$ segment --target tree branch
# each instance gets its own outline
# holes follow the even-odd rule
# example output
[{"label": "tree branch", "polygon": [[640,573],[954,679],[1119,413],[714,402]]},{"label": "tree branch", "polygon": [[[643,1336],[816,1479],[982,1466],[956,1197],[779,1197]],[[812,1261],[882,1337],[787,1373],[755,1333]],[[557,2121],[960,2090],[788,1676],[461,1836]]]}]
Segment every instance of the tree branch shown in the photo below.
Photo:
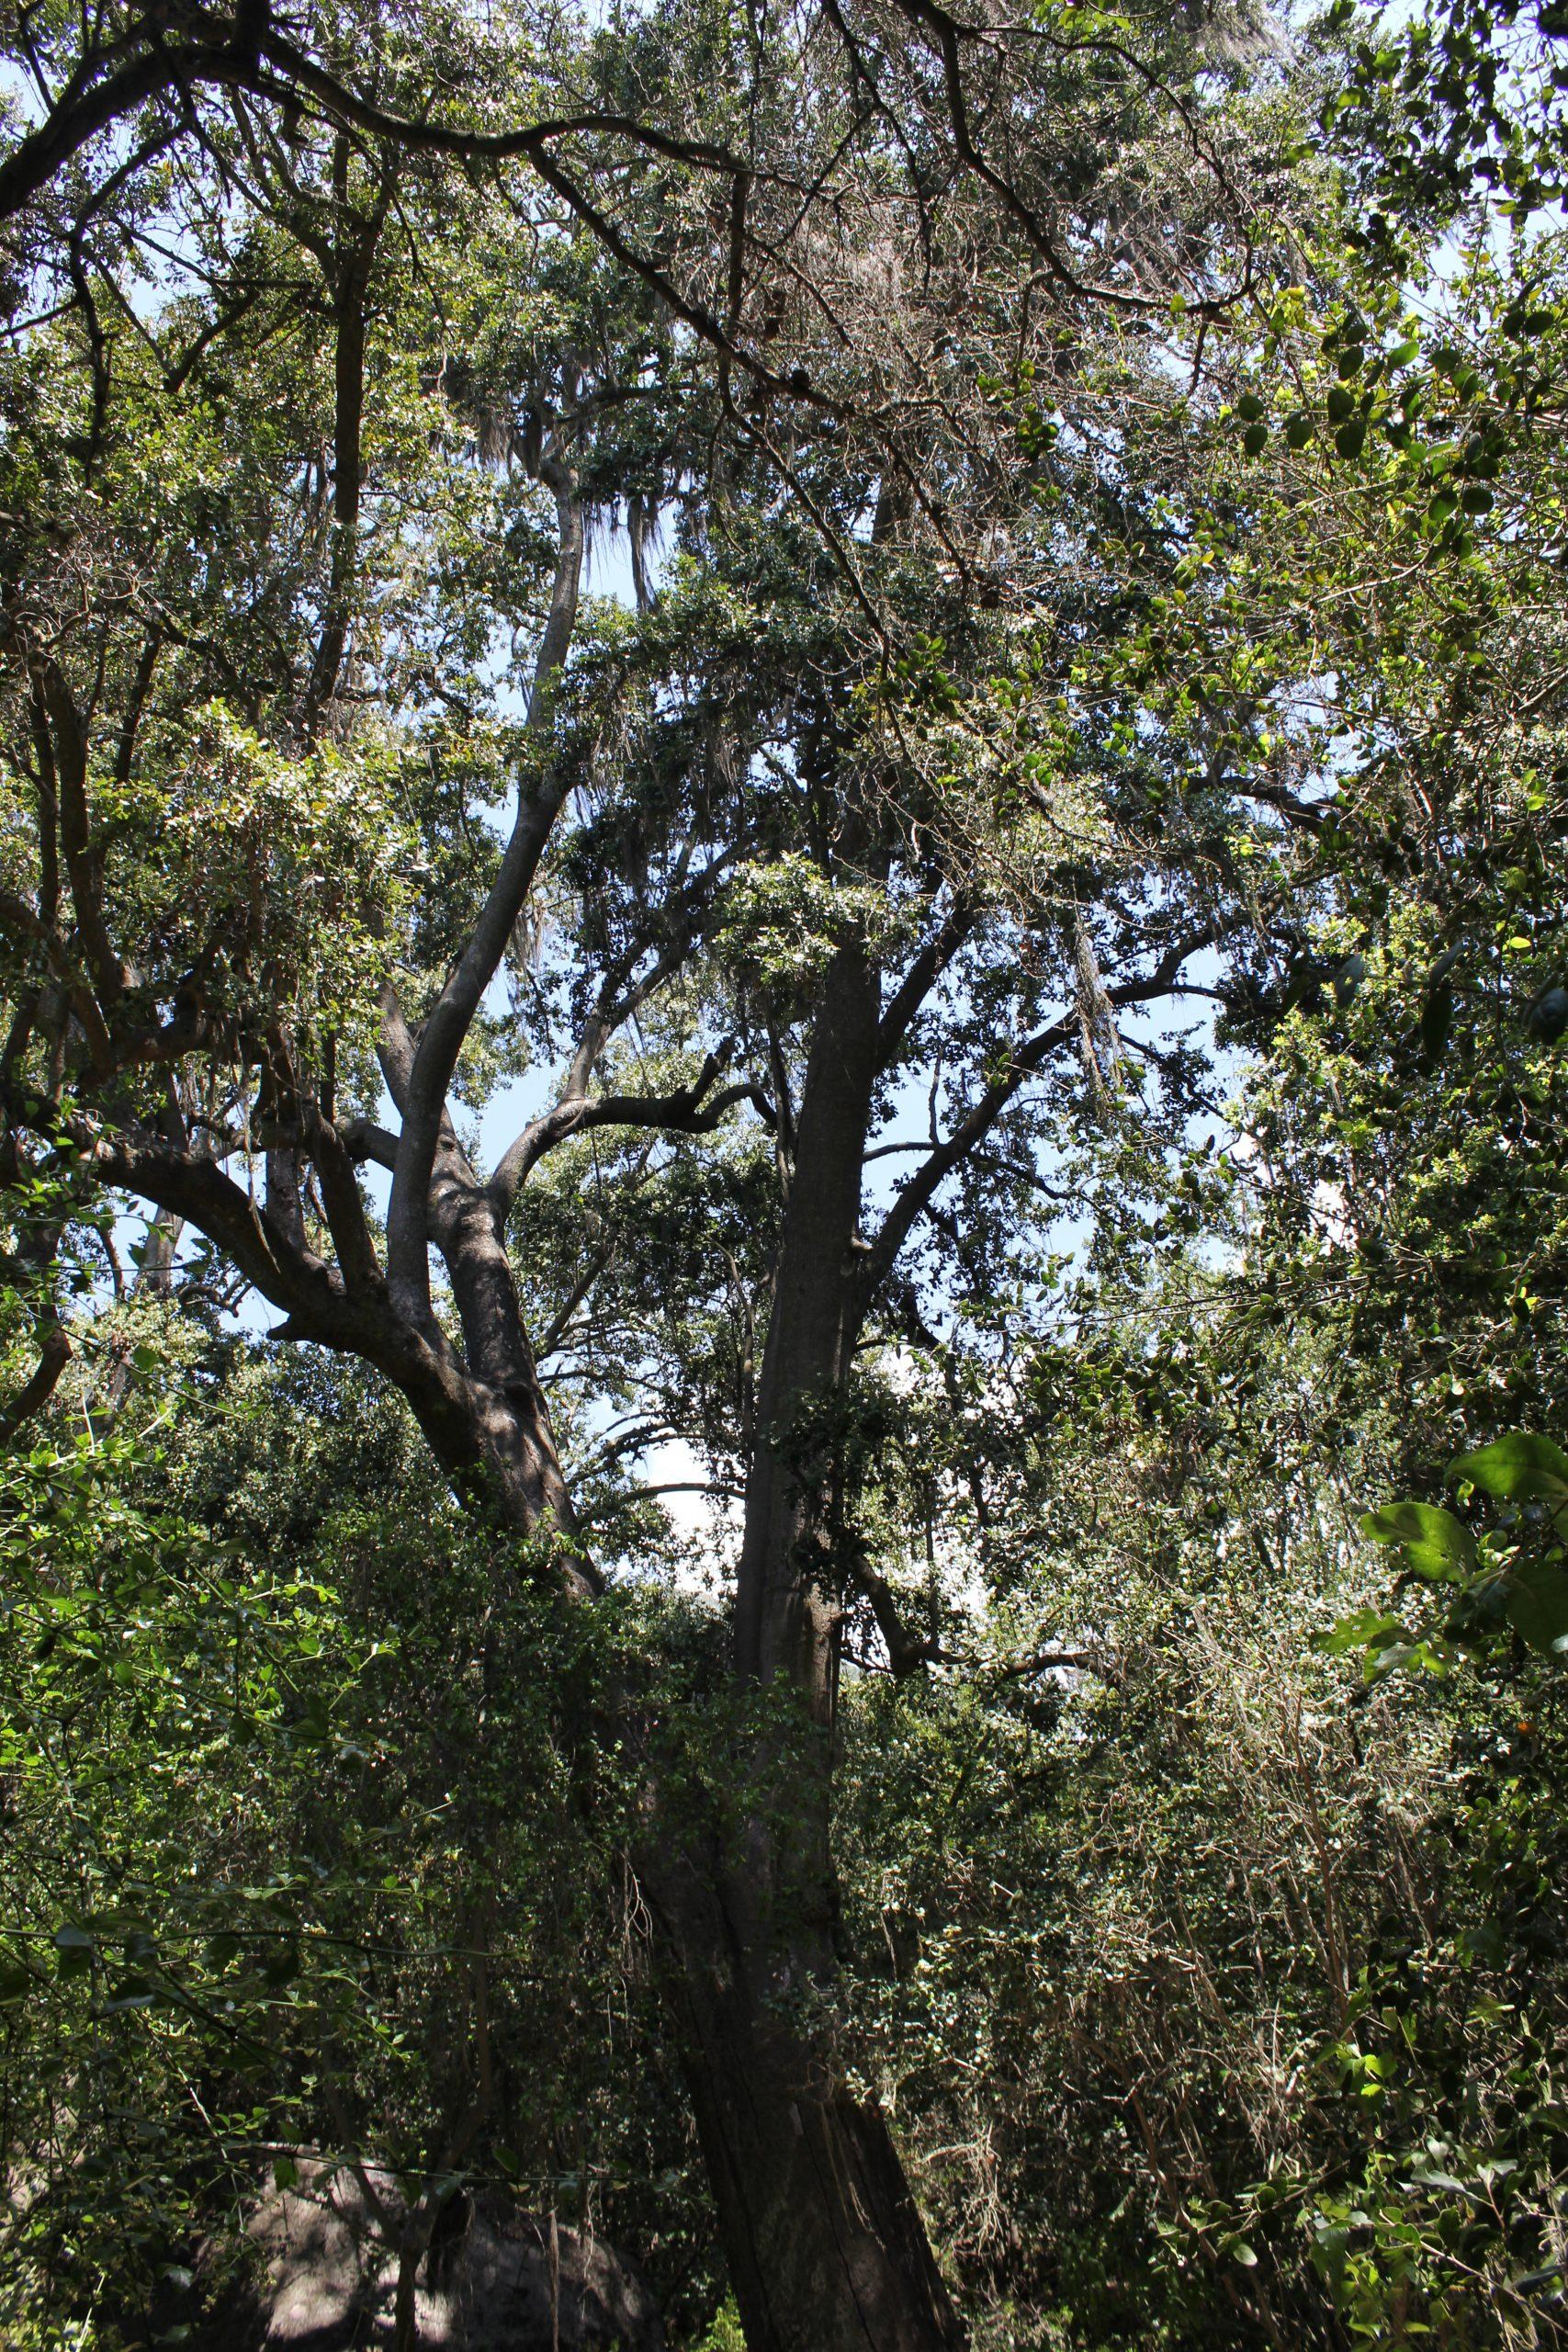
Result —
[{"label": "tree branch", "polygon": [[[1014,1051],[1004,1072],[987,1087],[951,1135],[931,1154],[899,1193],[859,1265],[859,1308],[863,1316],[921,1215],[927,1211],[942,1184],[983,1139],[1023,1086],[1077,1031],[1077,1012],[1063,1016]],[[1148,977],[1105,991],[1111,1006],[1137,1004],[1184,992],[1178,984],[1181,966],[1198,948],[1213,943],[1214,930],[1209,926],[1173,944]]]},{"label": "tree branch", "polygon": [[510,1148],[489,1188],[499,1215],[504,1215],[535,1166],[550,1150],[578,1133],[611,1125],[657,1129],[695,1136],[712,1131],[737,1103],[749,1100],[770,1129],[774,1124],[773,1106],[754,1081],[739,1080],[703,1100],[713,1077],[705,1071],[694,1087],[663,1097],[620,1095],[565,1100],[533,1123]]},{"label": "tree branch", "polygon": [[918,952],[905,976],[891,996],[879,1022],[876,1043],[877,1068],[883,1070],[901,1046],[926,997],[968,934],[975,918],[975,909],[961,894],[956,897],[937,929]]},{"label": "tree branch", "polygon": [[[422,1323],[431,1320],[428,1249],[428,1193],[450,1084],[465,1038],[508,944],[566,794],[566,779],[547,766],[532,794],[520,788],[516,816],[502,865],[465,949],[423,1025],[406,1076],[406,1099],[388,1219],[388,1272],[395,1302]],[[528,710],[529,729],[542,732],[550,684],[567,657],[575,621],[584,549],[583,520],[574,476],[563,463],[553,468],[559,531],[558,560],[548,618],[537,657]]]},{"label": "tree branch", "polygon": [[0,1442],[8,1442],[28,1419],[40,1411],[52,1394],[73,1351],[71,1340],[57,1320],[46,1332],[40,1346],[39,1362],[33,1373],[4,1408],[0,1408]]}]

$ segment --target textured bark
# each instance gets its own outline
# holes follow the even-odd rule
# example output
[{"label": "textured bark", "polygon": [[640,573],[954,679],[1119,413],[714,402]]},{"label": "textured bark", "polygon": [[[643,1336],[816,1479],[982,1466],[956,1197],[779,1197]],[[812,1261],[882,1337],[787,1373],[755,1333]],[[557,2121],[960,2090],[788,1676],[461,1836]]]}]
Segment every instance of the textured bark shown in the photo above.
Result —
[{"label": "textured bark", "polygon": [[773,1950],[759,1970],[757,1947],[768,1942],[750,1878],[739,1884],[713,1867],[663,1882],[656,1895],[671,1955],[670,2007],[749,2352],[958,2352],[965,2339],[938,2271],[884,2117],[874,2101],[857,2097],[846,2082],[831,2022],[814,2013],[816,1986],[796,1981]]},{"label": "textured bark", "polygon": [[[462,1326],[467,1363],[479,1395],[479,1411],[491,1430],[491,1454],[503,1468],[508,1514],[522,1532],[548,1527],[570,1536],[577,1523],[559,1461],[547,1402],[526,1331],[514,1277],[494,1205],[456,1144],[446,1142],[438,1153],[430,1194],[430,1232],[447,1266]],[[583,1589],[596,1589],[596,1579],[585,1570]]]},{"label": "textured bark", "polygon": [[748,1491],[737,1611],[736,1672],[779,1701],[778,1721],[738,1763],[744,1825],[728,1859],[716,1853],[654,1887],[678,1973],[672,1999],[694,2110],[750,2352],[948,2352],[964,2341],[879,2109],[853,2094],[846,2080],[835,2018],[837,1893],[829,1843],[831,1737],[841,1603],[831,1550],[831,1510],[839,1442],[837,1417],[858,1330],[855,1271],[863,1157],[878,1058],[879,976],[863,944],[852,939],[837,950],[827,970],[796,1130],[794,1169],[758,1396],[758,1435]]},{"label": "textured bark", "polygon": [[809,1426],[829,1413],[841,1390],[855,1334],[852,1326],[852,1271],[867,1124],[875,1073],[879,998],[878,976],[862,943],[852,940],[839,948],[828,967],[797,1125],[795,1166],[757,1400],[758,1439],[749,1482],[737,1606],[736,1664],[739,1674],[766,1685],[780,1677],[804,1697],[814,1719],[826,1724],[831,1713],[836,1602],[821,1580],[821,1548],[832,1468],[830,1439]]}]

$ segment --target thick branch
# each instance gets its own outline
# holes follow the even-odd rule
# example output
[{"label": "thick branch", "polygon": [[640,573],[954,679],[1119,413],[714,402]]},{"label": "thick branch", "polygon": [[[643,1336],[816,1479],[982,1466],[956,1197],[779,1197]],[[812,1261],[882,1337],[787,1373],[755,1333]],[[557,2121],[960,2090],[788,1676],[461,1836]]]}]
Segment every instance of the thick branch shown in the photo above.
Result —
[{"label": "thick branch", "polygon": [[132,1193],[190,1222],[223,1249],[254,1290],[286,1315],[299,1334],[358,1351],[345,1321],[347,1304],[340,1279],[314,1254],[292,1242],[269,1210],[263,1209],[211,1159],[195,1157],[162,1144],[138,1142],[121,1135],[90,1138],[92,1164],[103,1182]]},{"label": "thick branch", "polygon": [[236,45],[221,47],[196,41],[175,48],[153,44],[95,83],[89,78],[96,65],[110,62],[113,52],[101,52],[92,66],[82,65],[43,123],[23,139],[0,166],[0,220],[8,220],[45,188],[67,163],[99,132],[133,113],[150,98],[193,83],[227,80],[244,63],[244,52]]},{"label": "thick branch", "polygon": [[355,1117],[337,1122],[337,1130],[344,1148],[353,1160],[370,1160],[390,1172],[396,1170],[399,1138],[389,1130],[366,1118]]},{"label": "thick branch", "polygon": [[903,1680],[940,1656],[940,1644],[934,1636],[921,1636],[911,1633],[904,1623],[896,1595],[886,1579],[862,1559],[852,1564],[853,1580],[867,1600],[888,1655],[889,1666],[896,1679]]},{"label": "thick branch", "polygon": [[[424,1023],[407,1076],[404,1118],[388,1219],[388,1270],[394,1297],[402,1311],[429,1319],[428,1210],[430,1183],[451,1080],[466,1037],[513,933],[565,796],[566,780],[547,766],[532,793],[520,792],[517,814],[499,873],[461,956]],[[573,476],[562,466],[555,481],[560,543],[549,615],[537,659],[528,714],[531,728],[542,729],[550,684],[567,657],[575,620],[584,548],[583,521]]]},{"label": "thick branch", "polygon": [[0,1408],[0,1442],[8,1442],[28,1419],[40,1411],[49,1399],[73,1353],[72,1342],[57,1321],[47,1329],[41,1344],[39,1362],[33,1373],[4,1408]]},{"label": "thick branch", "polygon": [[580,1132],[610,1125],[657,1129],[691,1136],[710,1133],[737,1103],[749,1100],[768,1126],[774,1125],[773,1110],[761,1090],[751,1081],[737,1081],[704,1100],[704,1080],[692,1088],[664,1097],[612,1095],[592,1099],[582,1097],[563,1101],[536,1120],[510,1149],[491,1180],[490,1193],[499,1213],[504,1215],[533,1169],[548,1151]]},{"label": "thick branch", "polygon": [[125,973],[109,936],[103,910],[101,857],[92,842],[86,788],[88,753],[86,726],[62,677],[51,662],[39,673],[39,691],[54,733],[61,838],[77,925],[91,967],[106,1003],[111,1006],[125,986]]},{"label": "thick branch", "polygon": [[968,934],[975,918],[973,906],[961,896],[956,898],[936,930],[915,956],[902,981],[897,986],[879,1021],[876,1043],[877,1067],[884,1070],[902,1045],[927,996]]}]

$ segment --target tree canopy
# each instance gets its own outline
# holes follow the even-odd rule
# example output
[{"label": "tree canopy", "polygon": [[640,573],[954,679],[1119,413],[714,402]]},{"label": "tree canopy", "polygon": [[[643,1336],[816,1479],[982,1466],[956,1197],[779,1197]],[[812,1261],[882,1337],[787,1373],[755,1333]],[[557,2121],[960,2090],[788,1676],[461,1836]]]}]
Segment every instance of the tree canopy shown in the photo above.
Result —
[{"label": "tree canopy", "polygon": [[27,2352],[266,2335],[259,2212],[352,2176],[390,2267],[361,2324],[414,2352],[464,2231],[505,2210],[547,2228],[556,2334],[563,2225],[646,2269],[671,2345],[775,2352],[1556,2341],[1562,2297],[1563,1154],[1562,170],[1568,25],[1551,6],[1281,17],[1236,4],[953,14],[928,0],[600,10],[159,6],[7,21],[0,363],[0,1713],[3,2321]]}]

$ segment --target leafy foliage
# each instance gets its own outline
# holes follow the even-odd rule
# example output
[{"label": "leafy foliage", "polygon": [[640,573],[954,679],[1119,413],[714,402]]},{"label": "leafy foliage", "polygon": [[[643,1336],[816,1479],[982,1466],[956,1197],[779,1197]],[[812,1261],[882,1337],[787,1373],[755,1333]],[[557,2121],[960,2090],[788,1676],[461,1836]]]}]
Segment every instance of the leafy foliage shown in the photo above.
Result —
[{"label": "leafy foliage", "polygon": [[307,25],[17,17],[0,420],[0,1580],[2,2326],[30,2348],[177,2342],[245,2271],[247,2204],[314,2149],[389,2167],[424,2223],[485,2187],[626,2243],[690,2346],[952,2342],[951,2291],[981,2346],[1546,2346],[1564,2326],[1564,277],[1561,13],[1453,1],[1391,27],[1337,4],[1290,44],[1237,9],[1055,8],[978,33],[923,6],[728,14],[684,1],[643,14],[315,12]]}]

